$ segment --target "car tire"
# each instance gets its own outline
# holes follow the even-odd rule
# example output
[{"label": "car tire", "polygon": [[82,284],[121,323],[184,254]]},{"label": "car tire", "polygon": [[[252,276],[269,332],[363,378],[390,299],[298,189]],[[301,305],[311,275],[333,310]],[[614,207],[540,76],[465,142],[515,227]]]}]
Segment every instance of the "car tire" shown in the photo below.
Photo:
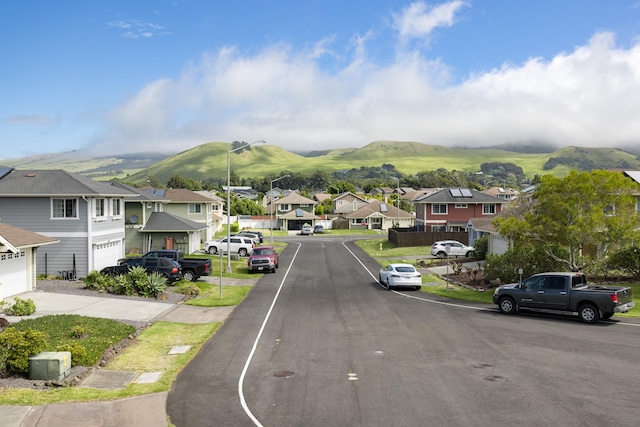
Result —
[{"label": "car tire", "polygon": [[595,305],[590,303],[585,303],[580,306],[578,310],[578,314],[581,321],[585,323],[588,323],[592,324],[597,322],[600,318],[599,311]]},{"label": "car tire", "polygon": [[516,311],[516,306],[515,302],[513,298],[506,296],[508,297],[503,297],[499,299],[498,304],[499,309],[501,313],[506,314],[514,314]]},{"label": "car tire", "polygon": [[447,257],[447,256],[446,252],[442,251],[441,251],[436,254],[436,255],[438,258],[443,259]]},{"label": "car tire", "polygon": [[246,257],[248,253],[247,249],[243,248],[240,248],[238,252],[238,255],[242,257]]},{"label": "car tire", "polygon": [[413,288],[417,291],[421,290],[421,286],[416,286]]},{"label": "car tire", "polygon": [[189,271],[185,271],[184,273],[183,271],[183,279],[192,282],[196,280],[196,276],[193,272]]},{"label": "car tire", "polygon": [[271,273],[275,273],[276,272],[276,268],[274,267],[270,269]]},{"label": "car tire", "polygon": [[472,251],[468,251],[467,253],[466,251],[465,257],[468,258],[472,257],[474,254],[474,252]]},{"label": "car tire", "polygon": [[213,246],[208,249],[208,253],[213,255],[217,254],[217,248]]}]

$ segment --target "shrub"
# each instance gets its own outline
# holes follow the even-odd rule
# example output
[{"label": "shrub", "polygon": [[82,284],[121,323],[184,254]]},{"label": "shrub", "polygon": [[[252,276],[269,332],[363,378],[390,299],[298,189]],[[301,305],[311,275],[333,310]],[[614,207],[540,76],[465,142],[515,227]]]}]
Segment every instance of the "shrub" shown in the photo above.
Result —
[{"label": "shrub", "polygon": [[104,275],[97,271],[93,270],[85,277],[83,281],[86,288],[95,290],[99,291],[103,291],[112,285],[113,279],[106,275]]},{"label": "shrub", "polygon": [[130,268],[126,275],[128,281],[131,285],[131,290],[133,293],[126,295],[134,295],[141,294],[145,287],[148,281],[148,275],[146,271],[143,267],[139,266],[134,267]]},{"label": "shrub", "polygon": [[29,356],[36,354],[44,350],[46,345],[47,335],[39,331],[34,330],[30,328],[24,331],[18,331],[13,326],[0,333],[0,349],[2,349],[0,355],[3,359],[0,362],[0,368],[4,370],[10,370],[14,372],[26,373],[29,369]]},{"label": "shrub", "polygon": [[55,351],[58,352],[67,351],[71,353],[71,366],[84,366],[92,364],[87,360],[87,352],[83,346],[76,342],[68,342],[63,344],[62,344],[55,347]]},{"label": "shrub", "polygon": [[235,233],[239,232],[240,227],[238,222],[236,221],[231,225],[230,230],[231,233]]},{"label": "shrub", "polygon": [[200,293],[200,288],[193,284],[187,284],[181,289],[181,293],[185,295],[187,299],[191,299],[197,297]]},{"label": "shrub", "polygon": [[532,245],[523,245],[522,247],[509,249],[508,251],[500,255],[487,255],[484,266],[484,277],[488,280],[500,279],[502,283],[518,282],[520,278],[519,269],[523,270],[522,277],[523,279],[537,273],[548,271],[566,271],[566,265],[551,258],[539,247]]},{"label": "shrub", "polygon": [[14,304],[5,309],[6,313],[13,316],[27,316],[35,313],[36,309],[35,303],[30,299],[23,300],[17,297],[16,296]]},{"label": "shrub", "polygon": [[610,266],[615,269],[618,269],[624,273],[634,278],[640,278],[640,248],[633,246],[628,246],[630,247],[623,248],[613,253],[610,257]]},{"label": "shrub", "polygon": [[128,275],[121,275],[115,277],[113,281],[112,289],[112,293],[120,295],[135,295],[135,290],[133,284]]},{"label": "shrub", "polygon": [[156,297],[160,294],[166,291],[167,287],[168,287],[167,280],[163,274],[157,272],[153,272],[146,277],[146,281],[142,282],[138,289],[138,293],[143,296],[148,297]]},{"label": "shrub", "polygon": [[488,251],[488,235],[486,235],[474,241],[473,245],[475,250],[474,249],[474,254],[476,259],[481,260],[485,259]]}]

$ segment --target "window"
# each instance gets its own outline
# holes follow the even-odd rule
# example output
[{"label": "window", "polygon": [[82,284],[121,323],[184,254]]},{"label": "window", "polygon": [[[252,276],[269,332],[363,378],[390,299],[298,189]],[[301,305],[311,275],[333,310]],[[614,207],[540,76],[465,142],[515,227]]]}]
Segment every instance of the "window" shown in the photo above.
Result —
[{"label": "window", "polygon": [[94,210],[95,215],[93,215],[97,218],[104,217],[105,215],[105,199],[95,199],[95,212]]},{"label": "window", "polygon": [[496,212],[496,205],[494,204],[483,204],[483,214],[495,214]]},{"label": "window", "polygon": [[446,215],[447,213],[447,205],[445,204],[433,204],[432,207],[432,214],[437,214]]},{"label": "window", "polygon": [[465,209],[469,206],[466,204],[461,204],[457,203],[456,205],[455,203],[455,207],[456,209],[463,208]]},{"label": "window", "polygon": [[112,199],[112,216],[120,216],[121,214],[121,200],[119,199]]},{"label": "window", "polygon": [[78,218],[77,207],[77,199],[52,199],[52,218]]},{"label": "window", "polygon": [[291,210],[290,209],[290,205],[288,204],[282,204],[278,205],[278,210],[283,212]]},{"label": "window", "polygon": [[201,206],[201,204],[191,203],[189,203],[188,206],[188,213],[193,214],[198,214],[202,213]]},{"label": "window", "polygon": [[219,211],[220,209],[220,205],[216,204],[213,204],[212,206],[212,210],[215,211]]}]

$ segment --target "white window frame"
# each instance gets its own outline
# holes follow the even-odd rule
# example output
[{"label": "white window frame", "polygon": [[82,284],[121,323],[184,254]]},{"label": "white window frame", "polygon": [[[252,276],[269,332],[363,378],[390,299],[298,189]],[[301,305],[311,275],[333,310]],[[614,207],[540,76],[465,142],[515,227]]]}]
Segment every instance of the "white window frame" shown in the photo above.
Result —
[{"label": "white window frame", "polygon": [[455,204],[455,208],[458,209],[464,209],[468,208],[468,204],[464,204],[459,203]]},{"label": "white window frame", "polygon": [[[51,219],[57,220],[79,219],[78,204],[78,198],[52,198],[50,206],[51,206]],[[56,216],[56,210],[54,206],[56,201],[63,201],[62,210],[62,216]],[[67,215],[67,203],[71,201],[71,215]]]},{"label": "white window frame", "polygon": [[[431,211],[432,215],[447,215],[448,213],[448,205],[446,204],[432,204],[431,207]],[[437,213],[436,211],[436,206],[440,207],[444,206],[444,212],[440,212],[440,210],[439,208]]]},{"label": "white window frame", "polygon": [[291,210],[290,208],[290,204],[278,204],[278,211],[283,212],[287,212]]},{"label": "white window frame", "polygon": [[202,207],[201,203],[188,203],[188,213],[191,214],[202,214]]},{"label": "white window frame", "polygon": [[[496,204],[483,204],[483,215],[492,215],[496,214],[497,210],[497,208]],[[492,213],[491,211],[492,209]]]},{"label": "white window frame", "polygon": [[122,215],[122,200],[120,199],[114,198],[113,200],[112,198],[111,209],[111,215],[114,217],[121,217]]},{"label": "white window frame", "polygon": [[106,211],[107,207],[106,200],[103,198],[97,198],[93,200],[93,212],[94,218],[99,219],[103,219],[107,216],[107,212]]}]

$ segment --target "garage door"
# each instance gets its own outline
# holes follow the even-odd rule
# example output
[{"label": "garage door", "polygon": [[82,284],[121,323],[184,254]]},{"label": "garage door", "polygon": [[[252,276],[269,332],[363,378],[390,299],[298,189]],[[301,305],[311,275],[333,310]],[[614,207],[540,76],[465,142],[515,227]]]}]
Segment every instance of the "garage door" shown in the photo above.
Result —
[{"label": "garage door", "polygon": [[93,269],[98,271],[105,267],[116,265],[118,259],[122,257],[123,252],[122,247],[122,241],[115,241],[106,243],[102,243],[94,245],[93,258]]},{"label": "garage door", "polygon": [[27,291],[27,257],[25,252],[23,251],[16,254],[10,253],[4,253],[0,254],[0,300],[4,298],[22,293]]}]

